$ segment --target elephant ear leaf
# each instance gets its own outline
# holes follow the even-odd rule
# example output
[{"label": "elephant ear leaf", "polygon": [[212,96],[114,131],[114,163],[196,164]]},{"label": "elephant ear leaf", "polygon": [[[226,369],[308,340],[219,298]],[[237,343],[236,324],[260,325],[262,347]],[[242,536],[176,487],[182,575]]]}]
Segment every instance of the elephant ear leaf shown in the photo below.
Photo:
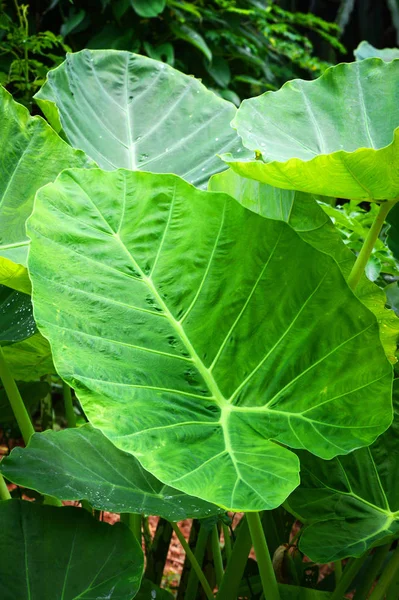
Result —
[{"label": "elephant ear leaf", "polygon": [[[76,429],[68,429],[57,432],[51,430],[41,433],[34,434],[26,448],[16,448],[0,464],[1,471],[8,480],[21,486],[33,489],[43,494],[53,495],[62,500],[87,500],[93,508],[118,513],[142,513],[160,516],[171,521],[178,521],[190,518],[203,518],[223,512],[218,507],[187,495],[163,484],[143,469],[137,459],[115,447],[100,431],[87,424]],[[99,456],[107,457],[106,461],[99,460]]]},{"label": "elephant ear leaf", "polygon": [[369,200],[383,200],[396,198],[399,194],[399,172],[397,165],[399,158],[399,61],[385,62],[377,57],[353,63],[337,65],[326,70],[320,78],[312,81],[295,80],[288,82],[277,92],[267,92],[261,96],[244,101],[238,111],[233,123],[246,148],[254,152],[256,156],[244,160],[230,155],[223,157],[229,165],[241,175],[278,187],[335,197]]},{"label": "elephant ear leaf", "polygon": [[306,525],[300,540],[300,546],[303,552],[316,562],[328,562],[350,556],[358,557],[371,547],[382,544],[399,537],[399,485],[397,475],[399,464],[398,444],[399,440],[399,380],[394,380],[394,420],[390,428],[368,448],[359,449],[347,456],[341,456],[327,462],[319,459],[305,452],[300,452],[301,468],[301,484],[288,500],[287,507]]},{"label": "elephant ear leaf", "polygon": [[75,54],[68,54],[65,62],[48,74],[47,82],[35,97],[38,103],[57,131],[61,127],[72,146],[82,149],[104,169],[111,170],[120,167],[162,173],[175,173],[197,186],[205,187],[211,175],[227,168],[217,155],[227,151],[241,151],[241,142],[230,124],[236,112],[235,106],[207,89],[194,77],[188,76],[159,61],[127,52],[110,50],[84,50]]},{"label": "elephant ear leaf", "polygon": [[[355,256],[343,242],[342,238],[330,219],[318,202],[325,198],[307,193],[283,189],[240,176],[231,169],[212,176],[208,188],[211,191],[225,192],[232,196],[245,207],[265,217],[286,222],[295,230],[302,239],[317,249],[330,255],[337,261],[346,280],[355,261]],[[399,320],[393,311],[386,308],[387,299],[384,291],[363,275],[354,293],[375,315],[380,325],[380,339],[390,363],[396,363],[397,340],[399,335]],[[399,245],[396,241],[398,228],[399,205],[396,205],[388,215],[388,220],[391,224],[389,232],[388,243],[399,257]]]},{"label": "elephant ear leaf", "polygon": [[28,227],[31,244],[29,267],[33,283],[34,310],[38,326],[53,346],[56,370],[76,391],[88,417],[116,446],[135,455],[146,469],[166,484],[234,511],[276,508],[298,484],[298,459],[286,446],[306,449],[326,459],[372,443],[390,424],[392,371],[380,343],[377,321],[349,289],[336,262],[301,239],[286,223],[264,218],[244,208],[229,195],[199,191],[178,177],[130,171],[70,170],[39,191]]},{"label": "elephant ear leaf", "polygon": [[30,294],[30,283],[26,268],[28,244],[25,228],[25,223],[32,210],[35,193],[42,186],[55,179],[62,170],[69,167],[86,167],[89,163],[87,157],[81,152],[73,149],[59,137],[49,125],[40,117],[31,117],[27,109],[13,100],[11,95],[0,86],[0,145],[2,149],[0,181],[0,283]]},{"label": "elephant ear leaf", "polygon": [[[96,520],[85,510],[73,507],[56,507],[18,500],[0,501],[0,550],[2,558],[0,562],[0,597],[4,600],[28,600],[56,598],[89,600],[95,598],[106,598],[118,600],[131,600],[139,590],[143,569],[143,552],[130,530],[120,523],[112,526]],[[9,543],[16,539],[21,543]]]}]

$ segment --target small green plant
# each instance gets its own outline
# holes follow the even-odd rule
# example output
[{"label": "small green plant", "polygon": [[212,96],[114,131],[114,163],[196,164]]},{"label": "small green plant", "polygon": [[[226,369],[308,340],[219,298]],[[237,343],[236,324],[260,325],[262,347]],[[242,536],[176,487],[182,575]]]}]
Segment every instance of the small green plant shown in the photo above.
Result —
[{"label": "small green plant", "polygon": [[[185,599],[232,600],[239,598],[342,600],[348,590],[359,600],[395,599],[399,580],[399,506],[397,489],[398,387],[394,377],[399,320],[387,307],[384,290],[366,276],[374,250],[383,253],[379,238],[391,209],[398,205],[399,62],[374,58],[330,68],[316,81],[293,80],[278,90],[243,102],[239,109],[165,63],[127,52],[86,50],[72,55],[50,74],[35,98],[49,122],[31,115],[3,89],[0,96],[2,160],[0,250],[0,375],[4,394],[27,447],[14,449],[0,464],[0,552],[0,592],[5,599],[172,598],[160,585],[172,531],[186,552],[187,564],[176,593]],[[27,382],[50,374],[62,380],[66,428],[36,432],[21,392]],[[350,248],[326,212],[337,197],[348,201],[346,230],[354,218],[349,210],[361,202],[373,206],[361,220],[363,245]],[[36,495],[35,503],[11,497],[5,479]],[[121,522],[111,527],[97,520],[98,510],[119,514]],[[182,519],[195,519],[188,541],[177,524]],[[147,515],[160,517],[153,540],[148,533]],[[333,562],[335,568],[320,582],[319,566]],[[237,528],[231,526],[230,512],[244,513]],[[61,507],[66,500],[82,502],[82,507]],[[258,564],[247,558],[253,545]],[[147,568],[143,579],[143,537]],[[87,422],[75,421],[79,409]],[[25,345],[31,341],[35,361]],[[388,253],[393,273],[397,265]]]},{"label": "small green plant", "polygon": [[15,15],[10,15],[3,2],[0,6],[0,82],[14,93],[18,100],[30,107],[32,96],[43,85],[48,69],[62,62],[64,55],[69,49],[61,37],[49,31],[30,33],[28,14],[29,4],[19,4],[17,0],[14,0],[14,9]]}]

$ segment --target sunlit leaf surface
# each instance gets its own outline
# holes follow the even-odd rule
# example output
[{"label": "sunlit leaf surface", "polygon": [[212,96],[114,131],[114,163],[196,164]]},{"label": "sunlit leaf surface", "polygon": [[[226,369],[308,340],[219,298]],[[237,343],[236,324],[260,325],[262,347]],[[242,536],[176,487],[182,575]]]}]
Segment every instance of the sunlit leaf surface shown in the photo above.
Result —
[{"label": "sunlit leaf surface", "polygon": [[40,191],[28,227],[31,244],[29,268],[33,283],[34,312],[39,327],[52,344],[57,372],[76,389],[88,419],[120,448],[136,455],[145,469],[167,484],[226,508],[252,510],[277,507],[298,484],[298,462],[296,456],[282,445],[306,449],[327,459],[371,443],[391,422],[391,392],[392,370],[380,345],[377,320],[350,291],[335,261],[303,241],[286,223],[264,218],[245,209],[229,195],[198,191],[178,177],[127,171],[71,170]]},{"label": "sunlit leaf surface", "polygon": [[217,154],[241,149],[241,142],[230,124],[236,112],[235,106],[209,91],[195,78],[184,74],[161,62],[127,52],[110,50],[85,50],[67,56],[66,61],[58,68],[49,72],[46,83],[36,96],[37,101],[57,131],[61,126],[72,146],[82,149],[104,169],[111,170],[119,167],[162,173],[175,173],[197,186],[205,186],[210,176],[226,168]]},{"label": "sunlit leaf surface", "polygon": [[311,81],[295,80],[288,82],[277,92],[267,92],[261,96],[243,101],[233,122],[246,147],[258,156],[241,160],[239,156],[224,156],[227,163],[240,174],[278,187],[336,197],[375,200],[391,199],[399,196],[399,61],[385,62],[378,58],[373,58],[349,64],[343,63],[326,70],[319,79]]}]

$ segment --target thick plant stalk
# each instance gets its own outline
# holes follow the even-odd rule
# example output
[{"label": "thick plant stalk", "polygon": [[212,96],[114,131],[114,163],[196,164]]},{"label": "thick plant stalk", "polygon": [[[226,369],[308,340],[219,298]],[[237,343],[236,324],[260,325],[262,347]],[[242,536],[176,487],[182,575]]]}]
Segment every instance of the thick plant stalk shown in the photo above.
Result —
[{"label": "thick plant stalk", "polygon": [[266,541],[259,513],[255,512],[256,513],[247,513],[247,517],[249,528],[261,578],[263,590],[266,600],[280,600],[280,596],[278,586],[273,567],[272,562]]},{"label": "thick plant stalk", "polygon": [[222,527],[224,539],[224,544],[226,557],[226,561],[229,561],[231,556],[232,550],[231,540],[229,527],[224,523],[222,523]]},{"label": "thick plant stalk", "polygon": [[340,580],[342,576],[342,564],[340,560],[334,562],[335,581],[337,585]]},{"label": "thick plant stalk", "polygon": [[13,411],[16,420],[25,443],[27,445],[31,437],[35,432],[31,420],[13,377],[6,362],[2,349],[0,348],[0,377]]},{"label": "thick plant stalk", "polygon": [[161,584],[162,577],[173,531],[173,530],[170,524],[166,519],[160,518],[157,527],[154,537],[151,544],[151,548],[148,553],[145,573],[145,577],[157,585]]},{"label": "thick plant stalk", "polygon": [[73,405],[71,390],[68,384],[63,381],[62,383],[63,387],[63,396],[64,400],[65,414],[67,422],[67,426],[70,428],[76,428],[76,418],[74,410]]},{"label": "thick plant stalk", "polygon": [[247,518],[244,517],[239,526],[237,537],[234,543],[230,559],[227,564],[225,572],[216,600],[231,600],[237,598],[240,584],[247,562],[248,556],[250,552],[252,545],[251,537],[248,525]]},{"label": "thick plant stalk", "polygon": [[348,278],[348,284],[351,289],[354,290],[358,284],[367,264],[386,218],[390,210],[398,201],[398,199],[384,202],[380,205],[379,211],[370,229],[359,254]]},{"label": "thick plant stalk", "polygon": [[386,558],[391,546],[391,542],[388,543],[376,549],[372,558],[371,564],[367,571],[366,575],[356,589],[356,592],[354,596],[354,600],[362,600],[367,597],[368,592],[377,578],[380,571]]},{"label": "thick plant stalk", "polygon": [[[8,398],[26,446],[27,445],[31,437],[35,432],[31,420],[13,377],[10,371],[1,348],[0,346],[0,377]],[[54,497],[45,495],[44,498],[44,504],[58,506],[62,506],[62,502]]]},{"label": "thick plant stalk", "polygon": [[341,578],[332,595],[331,596],[330,600],[342,600],[346,591],[361,568],[368,557],[369,551],[366,551],[362,556],[356,559],[351,559],[346,566],[344,570]]},{"label": "thick plant stalk", "polygon": [[387,591],[386,598],[386,600],[397,600],[399,597],[399,572],[398,570],[396,574],[393,578],[391,582]]},{"label": "thick plant stalk", "polygon": [[224,571],[220,545],[220,542],[218,526],[219,525],[215,524],[212,530],[212,551],[214,562],[215,571],[217,586],[219,587],[221,583],[223,576]]},{"label": "thick plant stalk", "polygon": [[[200,526],[196,545],[194,555],[200,567],[202,567],[206,550],[208,540],[209,536],[209,530],[204,527],[205,526]],[[198,582],[199,584],[198,578],[194,569],[192,568],[190,571],[187,584],[186,592],[184,596],[184,600],[194,600],[197,598]]]},{"label": "thick plant stalk", "polygon": [[192,567],[196,573],[197,576],[204,590],[208,600],[214,600],[214,595],[204,574],[194,554],[190,548],[179,528],[177,523],[171,523],[172,527],[184,550],[191,563]]},{"label": "thick plant stalk", "polygon": [[397,546],[387,566],[384,570],[378,582],[371,595],[369,600],[383,600],[388,589],[391,584],[395,579],[399,571],[399,546]]},{"label": "thick plant stalk", "polygon": [[141,531],[141,514],[135,513],[121,513],[120,518],[121,522],[125,524],[132,532],[134,536],[140,545],[141,547],[141,536],[142,538]]},{"label": "thick plant stalk", "polygon": [[0,500],[7,500],[11,499],[11,496],[8,489],[4,479],[2,475],[0,473]]}]

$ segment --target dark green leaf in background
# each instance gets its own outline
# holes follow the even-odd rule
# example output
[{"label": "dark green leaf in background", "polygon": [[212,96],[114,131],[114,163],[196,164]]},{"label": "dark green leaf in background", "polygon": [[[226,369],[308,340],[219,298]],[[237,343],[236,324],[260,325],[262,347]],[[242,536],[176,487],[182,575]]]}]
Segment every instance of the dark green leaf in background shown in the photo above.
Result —
[{"label": "dark green leaf in background", "polygon": [[22,341],[3,347],[3,353],[14,379],[22,381],[33,381],[45,375],[51,374],[55,373],[50,346],[47,340],[39,333],[35,333],[34,335]]},{"label": "dark green leaf in background", "polygon": [[95,520],[87,511],[78,508],[43,506],[28,501],[11,500],[0,502],[0,596],[2,600],[90,600],[104,598],[111,600],[131,600],[139,590],[143,569],[143,552],[129,529],[119,523],[113,526]]},{"label": "dark green leaf in background", "polygon": [[137,459],[115,447],[102,433],[88,424],[76,429],[72,429],[56,432],[50,430],[33,436],[27,448],[16,448],[0,464],[0,468],[5,477],[14,483],[65,500],[79,500],[86,499],[95,509],[117,512],[143,513],[160,516],[171,521],[177,521],[189,518],[203,518],[222,511],[215,506],[164,485],[143,469]]},{"label": "dark green leaf in background", "polygon": [[207,61],[212,62],[212,53],[209,47],[203,37],[194,29],[185,24],[177,23],[173,23],[171,26],[171,30],[175,35],[176,37],[181,39],[187,42],[193,46],[201,52],[205,57]]},{"label": "dark green leaf in background", "polygon": [[388,536],[399,537],[399,480],[397,475],[399,467],[399,446],[398,379],[393,385],[396,397],[394,422],[391,427],[368,448],[360,449],[346,456],[341,456],[329,461],[323,461],[305,452],[300,452],[301,468],[301,484],[288,500],[287,505],[306,525],[300,539],[300,549],[313,560],[324,563],[349,556],[359,556],[372,546],[385,543]]},{"label": "dark green leaf in background", "polygon": [[3,285],[0,285],[0,345],[4,346],[18,342],[30,337],[36,332],[36,327],[33,315],[30,295],[14,290]]},{"label": "dark green leaf in background", "polygon": [[166,0],[130,0],[132,6],[136,13],[141,17],[150,18],[158,16],[164,9],[166,4]]}]

